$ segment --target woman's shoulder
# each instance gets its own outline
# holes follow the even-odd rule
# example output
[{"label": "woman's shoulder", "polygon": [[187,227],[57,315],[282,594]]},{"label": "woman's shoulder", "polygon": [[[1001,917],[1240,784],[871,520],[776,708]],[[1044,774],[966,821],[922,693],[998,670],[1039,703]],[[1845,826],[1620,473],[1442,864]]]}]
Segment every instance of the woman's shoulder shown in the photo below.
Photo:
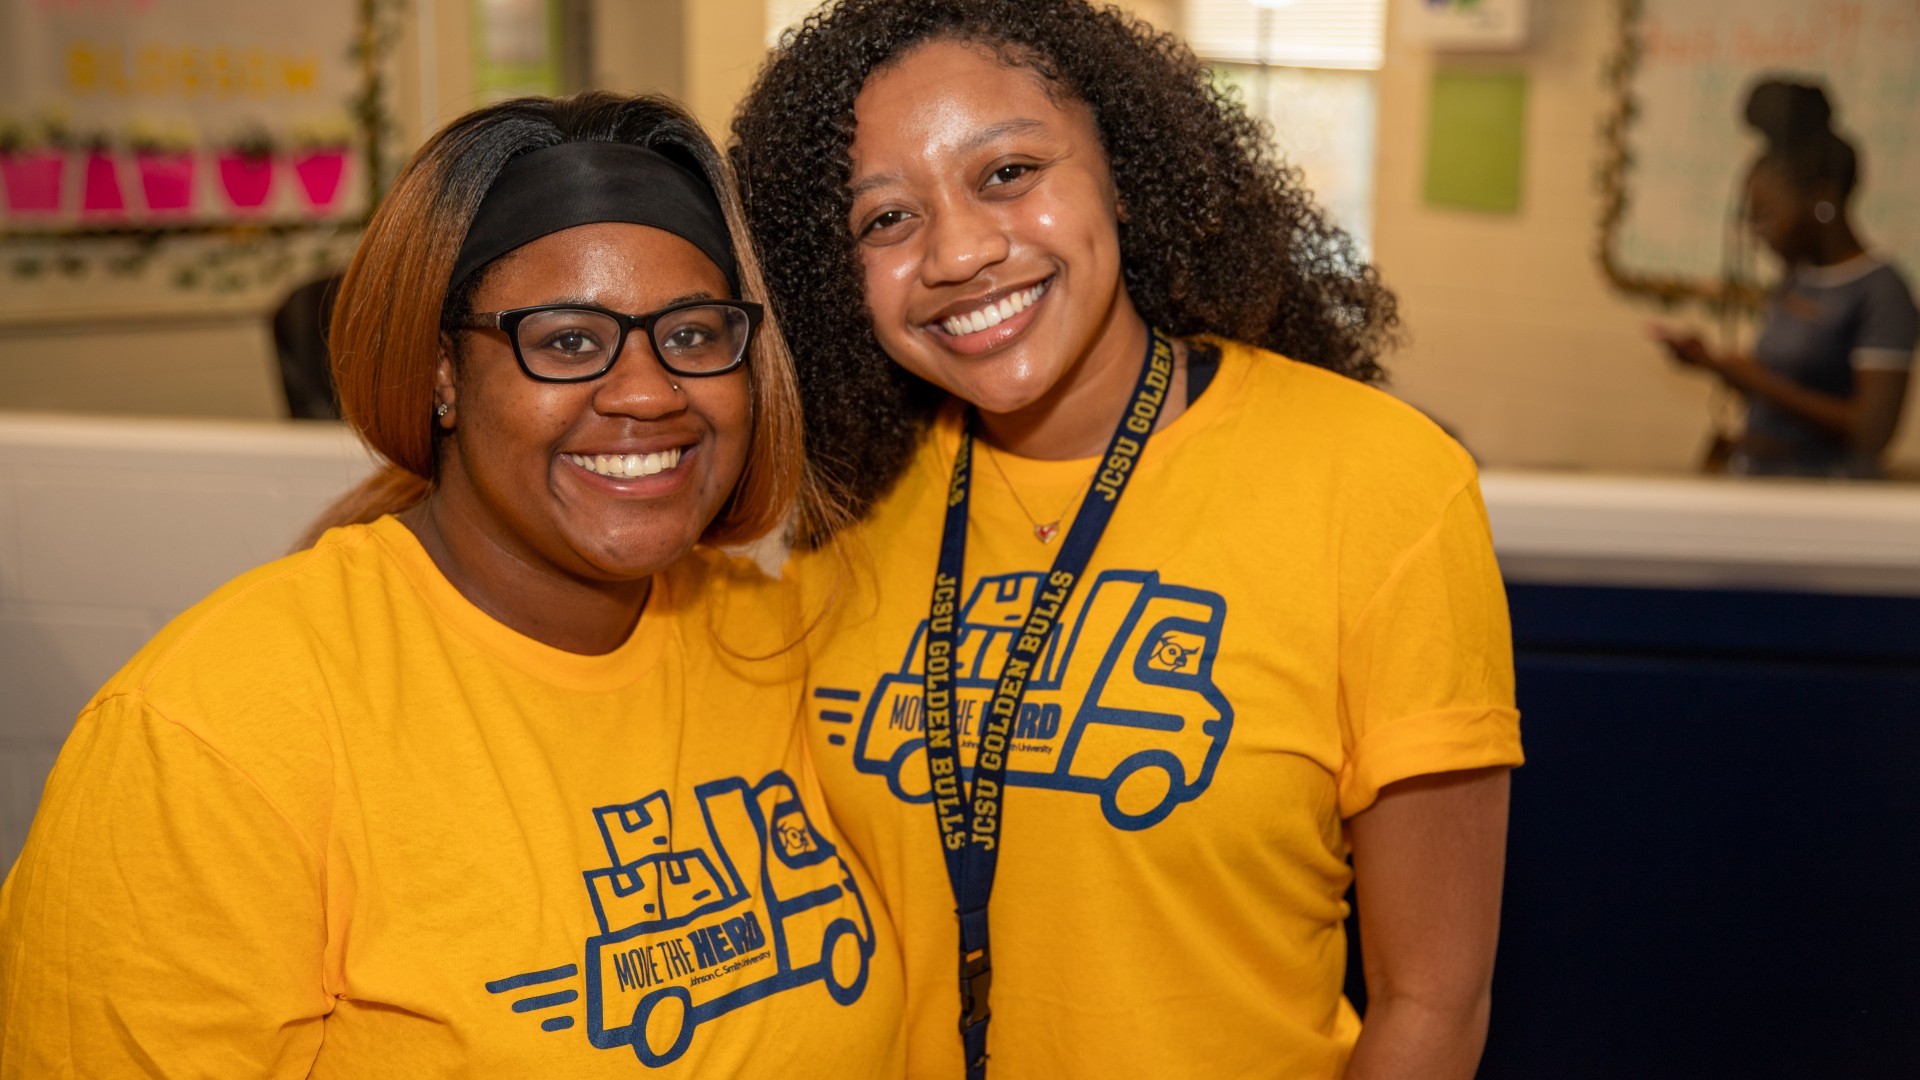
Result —
[{"label": "woman's shoulder", "polygon": [[1836,264],[1825,266],[1798,266],[1789,271],[1782,291],[1800,291],[1845,304],[1865,304],[1869,306],[1892,306],[1911,310],[1916,306],[1908,274],[1884,252],[1865,251]]},{"label": "woman's shoulder", "polygon": [[[386,561],[372,526],[351,526],[328,531],[313,547],[286,556],[237,576],[170,621],[102,690],[100,695],[129,694],[165,699],[206,692],[230,679],[259,678],[269,672],[285,675],[289,664],[310,663],[353,637],[347,620],[357,594],[391,595],[391,582],[381,581],[380,565]],[[329,638],[341,639],[322,648]]]},{"label": "woman's shoulder", "polygon": [[1860,279],[1862,291],[1872,301],[1890,304],[1911,311],[1916,309],[1916,302],[1909,278],[1898,265],[1883,258]]},{"label": "woman's shoulder", "polygon": [[1852,284],[1849,295],[1850,316],[1848,321],[1853,351],[1848,360],[1856,370],[1908,371],[1912,368],[1916,346],[1920,346],[1920,311],[1906,277],[1895,265],[1883,258],[1875,257],[1875,263]]},{"label": "woman's shoulder", "polygon": [[792,567],[784,537],[774,536],[744,547],[721,549],[698,545],[667,572],[664,603],[657,609],[650,599],[648,610],[658,610],[677,620],[682,638],[717,645],[736,660],[771,659],[785,654],[798,638],[801,587],[789,570],[783,573],[782,562]]},{"label": "woman's shoulder", "polygon": [[[311,547],[239,575],[169,622],[90,700],[79,720],[100,738],[132,740],[131,745],[159,747],[148,735],[162,731],[189,735],[188,745],[199,745],[242,775],[304,824],[309,820],[293,807],[323,804],[331,757],[329,724],[341,687],[340,672],[358,672],[358,636],[367,629],[369,613],[396,602],[407,588],[376,567],[386,559],[368,526],[332,530]],[[143,725],[154,730],[146,736],[132,730]]]},{"label": "woman's shoulder", "polygon": [[1222,354],[1223,374],[1236,365],[1244,369],[1244,377],[1231,383],[1235,399],[1228,404],[1247,436],[1269,442],[1277,458],[1336,473],[1390,478],[1410,475],[1457,486],[1476,475],[1475,462],[1455,437],[1419,409],[1379,387],[1245,343],[1208,339]]}]

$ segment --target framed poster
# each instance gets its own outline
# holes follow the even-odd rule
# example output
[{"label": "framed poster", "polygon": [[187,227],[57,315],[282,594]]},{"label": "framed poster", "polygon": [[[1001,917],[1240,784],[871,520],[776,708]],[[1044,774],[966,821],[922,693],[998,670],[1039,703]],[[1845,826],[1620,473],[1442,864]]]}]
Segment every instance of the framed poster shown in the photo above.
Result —
[{"label": "framed poster", "polygon": [[[170,247],[232,270],[243,249],[264,249],[271,262],[298,238],[349,234],[363,224],[385,180],[381,61],[400,0],[307,0],[301,3],[234,4],[228,0],[0,0],[0,273],[18,277],[110,267],[132,274]],[[189,269],[177,281],[187,287],[219,278]]]}]

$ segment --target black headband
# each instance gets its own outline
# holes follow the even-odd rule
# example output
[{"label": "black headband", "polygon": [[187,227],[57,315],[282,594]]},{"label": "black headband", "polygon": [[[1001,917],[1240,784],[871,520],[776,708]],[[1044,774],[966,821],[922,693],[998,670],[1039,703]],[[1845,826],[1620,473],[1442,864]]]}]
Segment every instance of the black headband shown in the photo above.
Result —
[{"label": "black headband", "polygon": [[457,257],[448,288],[458,287],[468,276],[498,258],[534,240],[579,225],[614,222],[644,225],[669,231],[693,243],[723,271],[734,293],[738,294],[737,268],[725,219],[715,195],[699,177],[655,151],[634,144],[604,141],[576,141],[557,144],[517,156],[503,167],[482,200]]}]

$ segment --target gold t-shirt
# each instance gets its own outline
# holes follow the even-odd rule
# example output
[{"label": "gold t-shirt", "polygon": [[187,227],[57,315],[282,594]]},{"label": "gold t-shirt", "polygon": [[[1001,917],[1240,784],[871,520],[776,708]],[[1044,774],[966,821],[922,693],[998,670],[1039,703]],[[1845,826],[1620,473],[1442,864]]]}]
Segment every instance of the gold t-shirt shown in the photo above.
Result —
[{"label": "gold t-shirt", "polygon": [[[991,1075],[1012,1078],[1336,1078],[1342,1073],[1360,1022],[1342,995],[1349,869],[1343,820],[1368,808],[1384,784],[1423,774],[1521,762],[1507,613],[1471,459],[1415,410],[1348,379],[1233,343],[1219,343],[1222,364],[1205,395],[1153,437],[1029,687],[1014,727],[992,908]],[[812,609],[826,608],[806,685],[807,731],[835,819],[873,874],[906,944],[910,1076],[959,1078],[956,916],[930,802],[921,699],[922,640],[961,414],[941,414],[902,480],[842,546],[794,562]],[[1038,542],[1031,516],[1074,504],[1096,462],[1023,460],[976,445],[956,679],[962,764],[972,762],[981,717],[1009,648],[1060,544]]]},{"label": "gold t-shirt", "polygon": [[8,1077],[609,1077],[898,1077],[901,1068],[899,952],[884,911],[830,823],[797,728],[797,652],[758,662],[792,634],[792,612],[755,573],[702,551],[660,578],[631,639],[602,657],[565,653],[513,632],[462,598],[398,521],[330,531],[315,548],[244,575],[168,626],[85,709],[54,770],[24,852],[0,893],[0,1076]]}]

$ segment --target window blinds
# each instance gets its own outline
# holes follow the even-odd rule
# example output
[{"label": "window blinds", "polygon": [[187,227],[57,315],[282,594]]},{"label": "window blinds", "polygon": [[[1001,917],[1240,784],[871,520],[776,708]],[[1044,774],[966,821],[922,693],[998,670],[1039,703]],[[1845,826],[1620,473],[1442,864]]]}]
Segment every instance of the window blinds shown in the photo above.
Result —
[{"label": "window blinds", "polygon": [[[1380,68],[1386,0],[1293,0],[1264,11],[1251,0],[1185,0],[1185,34],[1196,53],[1211,60],[1241,63],[1269,63],[1296,67],[1374,70]],[[1261,29],[1262,15],[1268,16],[1268,30],[1263,47]]]}]

